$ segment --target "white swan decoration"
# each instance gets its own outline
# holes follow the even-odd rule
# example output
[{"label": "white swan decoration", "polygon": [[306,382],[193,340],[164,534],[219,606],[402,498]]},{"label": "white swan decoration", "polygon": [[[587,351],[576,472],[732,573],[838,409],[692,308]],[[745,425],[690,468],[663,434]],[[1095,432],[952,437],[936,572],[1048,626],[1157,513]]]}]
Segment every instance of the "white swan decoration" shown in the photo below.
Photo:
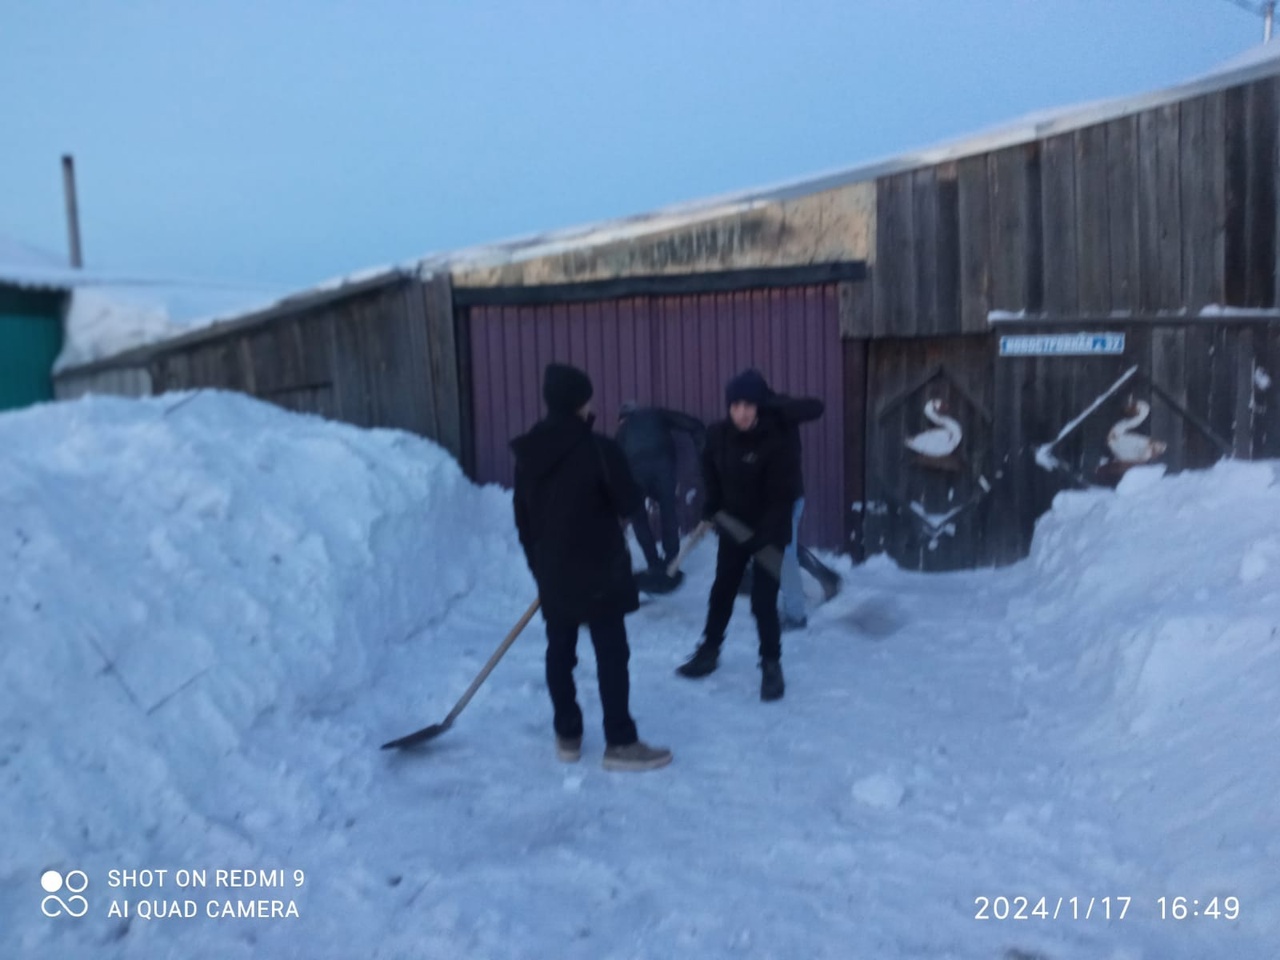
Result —
[{"label": "white swan decoration", "polygon": [[932,399],[924,406],[924,416],[939,428],[927,430],[907,438],[904,442],[907,448],[925,457],[936,458],[947,457],[957,449],[963,437],[963,431],[958,421],[942,414],[945,408],[942,399]]},{"label": "white swan decoration", "polygon": [[1110,431],[1107,438],[1107,444],[1115,460],[1119,463],[1133,465],[1149,463],[1165,451],[1167,444],[1144,435],[1130,433],[1148,418],[1150,411],[1150,404],[1140,400],[1133,403],[1129,408],[1130,416],[1117,422]]}]

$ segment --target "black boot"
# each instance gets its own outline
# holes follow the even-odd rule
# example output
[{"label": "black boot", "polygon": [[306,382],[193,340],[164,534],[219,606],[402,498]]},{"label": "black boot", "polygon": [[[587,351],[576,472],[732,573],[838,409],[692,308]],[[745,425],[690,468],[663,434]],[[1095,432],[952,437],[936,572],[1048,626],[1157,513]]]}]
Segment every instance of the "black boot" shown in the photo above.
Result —
[{"label": "black boot", "polygon": [[719,647],[705,642],[700,643],[691,657],[676,670],[679,675],[689,678],[700,678],[706,676],[715,671],[718,664]]},{"label": "black boot", "polygon": [[785,686],[780,660],[761,660],[762,675],[761,686],[761,700],[766,702],[779,700],[784,696]]}]

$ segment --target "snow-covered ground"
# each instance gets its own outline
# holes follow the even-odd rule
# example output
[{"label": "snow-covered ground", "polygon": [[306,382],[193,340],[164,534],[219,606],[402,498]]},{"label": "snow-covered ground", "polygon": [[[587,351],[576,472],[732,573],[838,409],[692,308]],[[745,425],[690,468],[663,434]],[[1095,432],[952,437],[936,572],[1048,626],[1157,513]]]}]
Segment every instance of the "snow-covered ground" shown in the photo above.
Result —
[{"label": "snow-covered ground", "polygon": [[[583,637],[578,682],[589,726],[584,762],[566,767],[554,759],[536,620],[448,733],[416,753],[383,753],[380,742],[442,718],[535,595],[512,529],[508,493],[474,487],[436,446],[400,433],[363,431],[285,413],[242,397],[206,392],[136,401],[90,399],[0,416],[0,868],[0,957],[84,958],[938,958],[1142,960],[1275,957],[1280,943],[1280,493],[1276,465],[1231,463],[1180,478],[1134,471],[1116,492],[1065,494],[1039,525],[1032,558],[1012,569],[941,576],[908,575],[884,560],[849,567],[842,595],[812,612],[808,633],[785,636],[786,700],[760,704],[751,620],[741,601],[719,672],[697,684],[672,675],[699,633],[714,555],[709,543],[692,553],[686,586],[631,616],[633,707],[643,738],[675,748],[673,766],[639,776],[604,772],[590,646]],[[272,887],[217,886],[219,870],[271,871]],[[127,870],[168,871],[148,887],[111,885]],[[261,902],[280,901],[276,918],[221,916]],[[53,898],[40,883],[47,870],[64,879]]]}]

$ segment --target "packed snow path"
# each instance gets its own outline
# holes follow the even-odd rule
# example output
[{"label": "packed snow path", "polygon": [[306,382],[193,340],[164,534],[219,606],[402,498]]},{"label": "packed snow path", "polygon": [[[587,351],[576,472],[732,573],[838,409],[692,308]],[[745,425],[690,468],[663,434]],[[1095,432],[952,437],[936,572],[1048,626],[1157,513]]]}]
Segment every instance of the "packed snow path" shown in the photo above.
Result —
[{"label": "packed snow path", "polygon": [[[451,730],[419,751],[389,754],[378,743],[442,718],[534,595],[501,490],[473,488],[436,447],[397,433],[358,431],[215,393],[138,402],[95,400],[0,416],[0,493],[8,506],[0,560],[0,796],[12,831],[0,851],[0,954],[71,957],[569,957],[1094,958],[1271,957],[1280,939],[1276,735],[1280,726],[1280,495],[1273,464],[1224,464],[1205,474],[1161,479],[1152,470],[1131,474],[1118,493],[1067,494],[1041,523],[1031,560],[1007,570],[940,576],[905,575],[883,560],[848,566],[844,593],[812,613],[808,632],[784,636],[787,699],[760,704],[752,621],[741,600],[718,672],[696,683],[672,675],[698,638],[715,555],[712,541],[693,552],[684,586],[631,616],[633,707],[643,737],[677,751],[672,767],[640,776],[605,773],[590,642],[581,637],[578,682],[588,728],[582,764],[555,762],[536,619]],[[247,890],[111,889],[111,869],[303,870],[301,888]],[[84,870],[91,912],[80,920],[42,916],[40,874]],[[293,899],[297,919],[209,919],[206,900]],[[136,901],[192,898],[200,916],[140,920]],[[1177,897],[1218,902],[1222,918],[1163,919]],[[1026,898],[1025,920],[1000,919],[1000,898]],[[130,919],[108,916],[113,900],[135,905]],[[1226,897],[1239,898],[1240,919],[1225,919]]]}]

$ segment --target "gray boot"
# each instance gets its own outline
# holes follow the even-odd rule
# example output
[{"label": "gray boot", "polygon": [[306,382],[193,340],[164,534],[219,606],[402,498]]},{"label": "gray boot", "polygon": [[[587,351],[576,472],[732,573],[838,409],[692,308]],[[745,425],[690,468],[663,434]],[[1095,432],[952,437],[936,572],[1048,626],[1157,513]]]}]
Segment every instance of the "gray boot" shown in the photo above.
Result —
[{"label": "gray boot", "polygon": [[622,771],[644,771],[662,767],[672,762],[673,754],[669,749],[652,747],[638,740],[636,742],[623,746],[610,746],[605,749],[602,766],[607,770]]}]

